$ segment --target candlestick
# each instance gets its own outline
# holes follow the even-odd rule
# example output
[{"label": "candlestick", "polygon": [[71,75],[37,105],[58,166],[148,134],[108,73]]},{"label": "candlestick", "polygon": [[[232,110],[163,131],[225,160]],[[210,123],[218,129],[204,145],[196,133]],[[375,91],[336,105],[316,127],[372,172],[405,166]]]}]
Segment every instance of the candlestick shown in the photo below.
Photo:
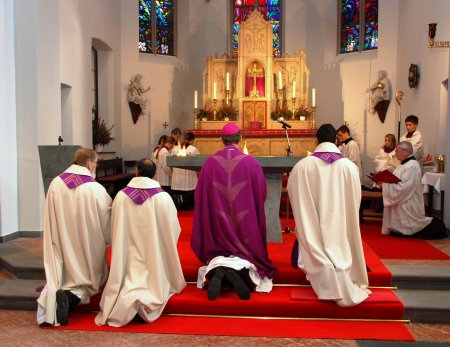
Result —
[{"label": "candlestick", "polygon": [[[213,120],[216,121],[217,121],[217,110],[216,108],[217,104],[217,100],[215,97],[213,100],[213,106],[214,104],[213,111]],[[215,82],[214,85],[215,87]]]},{"label": "candlestick", "polygon": [[295,108],[296,98],[294,97],[292,97],[292,111],[291,120],[295,120]]},{"label": "candlestick", "polygon": [[227,72],[226,75],[226,91],[229,91],[230,89],[230,83],[229,76],[229,72]]},{"label": "candlestick", "polygon": [[198,109],[198,92],[196,89],[194,92],[194,109]]},{"label": "candlestick", "polygon": [[278,85],[279,83],[278,89],[282,89],[282,75],[281,71],[279,71],[278,80]]},{"label": "candlestick", "polygon": [[311,127],[312,129],[316,129],[316,106],[314,106],[312,107],[311,116]]},{"label": "candlestick", "polygon": [[279,110],[281,110],[283,105],[283,89],[279,88],[281,89],[278,89],[278,106]]},{"label": "candlestick", "polygon": [[227,106],[229,106],[231,102],[230,95],[230,93],[231,95],[230,90],[226,90],[226,97],[225,101]]},{"label": "candlestick", "polygon": [[213,99],[217,99],[217,86],[216,82],[214,82],[213,87]]},{"label": "candlestick", "polygon": [[294,79],[293,83],[292,98],[296,98],[296,82]]},{"label": "candlestick", "polygon": [[198,108],[194,108],[194,129],[200,129],[200,123],[198,117]]},{"label": "candlestick", "polygon": [[315,107],[316,106],[316,102],[315,95],[316,97],[315,92],[315,88],[313,88],[312,91],[312,107]]}]

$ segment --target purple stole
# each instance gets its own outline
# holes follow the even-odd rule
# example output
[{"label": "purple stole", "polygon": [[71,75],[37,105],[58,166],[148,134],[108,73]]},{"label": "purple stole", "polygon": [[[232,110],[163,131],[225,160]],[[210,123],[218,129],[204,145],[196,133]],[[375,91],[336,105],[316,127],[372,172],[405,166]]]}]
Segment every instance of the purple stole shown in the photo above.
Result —
[{"label": "purple stole", "polygon": [[321,159],[329,164],[331,164],[340,159],[344,158],[344,157],[341,153],[329,152],[315,152],[311,155],[320,159]]},{"label": "purple stole", "polygon": [[94,182],[95,182],[95,179],[90,176],[86,175],[82,175],[65,172],[58,176],[63,180],[63,181],[69,189],[74,189],[81,185],[85,183]]},{"label": "purple stole", "polygon": [[161,187],[146,189],[135,188],[129,187],[128,186],[121,190],[136,204],[139,205],[143,204],[146,200],[159,193],[164,192],[164,191]]}]

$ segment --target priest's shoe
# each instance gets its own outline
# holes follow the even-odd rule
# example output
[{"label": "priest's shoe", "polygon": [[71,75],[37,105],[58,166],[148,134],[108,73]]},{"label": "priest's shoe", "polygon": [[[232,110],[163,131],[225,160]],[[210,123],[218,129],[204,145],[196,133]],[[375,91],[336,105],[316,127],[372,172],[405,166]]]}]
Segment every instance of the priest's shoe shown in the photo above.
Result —
[{"label": "priest's shoe", "polygon": [[61,325],[67,325],[68,323],[68,318],[70,309],[69,298],[67,291],[59,289],[56,293],[56,316],[57,322]]},{"label": "priest's shoe", "polygon": [[248,287],[241,277],[239,275],[234,269],[229,269],[226,273],[226,277],[232,284],[237,294],[241,300],[246,300],[250,299],[250,291]]},{"label": "priest's shoe", "polygon": [[215,300],[220,293],[221,291],[222,285],[222,281],[225,275],[226,275],[227,269],[224,267],[220,266],[220,267],[215,268],[214,274],[210,281],[209,280],[207,291],[208,289],[208,299],[211,300]]}]

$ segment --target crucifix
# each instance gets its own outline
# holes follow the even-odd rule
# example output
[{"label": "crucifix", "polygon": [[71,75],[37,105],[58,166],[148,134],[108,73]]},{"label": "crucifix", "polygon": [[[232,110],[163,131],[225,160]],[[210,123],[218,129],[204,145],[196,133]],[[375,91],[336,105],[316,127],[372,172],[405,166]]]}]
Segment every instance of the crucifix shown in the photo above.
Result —
[{"label": "crucifix", "polygon": [[253,65],[253,69],[250,70],[250,72],[253,72],[253,76],[254,82],[253,90],[250,93],[250,97],[259,97],[259,92],[256,87],[256,74],[263,71],[261,70],[263,69],[257,69],[256,64],[255,62]]}]

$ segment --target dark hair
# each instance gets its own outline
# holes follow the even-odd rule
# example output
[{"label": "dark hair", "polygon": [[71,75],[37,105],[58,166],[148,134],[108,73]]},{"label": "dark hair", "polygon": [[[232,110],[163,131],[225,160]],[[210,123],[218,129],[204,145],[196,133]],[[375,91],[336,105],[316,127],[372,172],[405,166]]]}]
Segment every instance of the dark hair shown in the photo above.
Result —
[{"label": "dark hair", "polygon": [[328,124],[322,124],[317,131],[316,136],[317,139],[319,144],[324,142],[328,142],[335,143],[336,139],[336,131],[332,124]]},{"label": "dark hair", "polygon": [[145,177],[152,178],[155,176],[156,170],[156,166],[154,162],[152,160],[148,159],[141,159],[137,164],[137,171],[139,176]]},{"label": "dark hair", "polygon": [[234,134],[226,135],[222,134],[221,137],[222,140],[225,145],[236,144],[237,144],[240,142],[241,138],[241,133],[239,130],[238,132]]},{"label": "dark hair", "polygon": [[182,132],[181,129],[178,127],[174,128],[171,132],[171,135],[175,135],[176,133],[176,135],[180,134],[181,136]]},{"label": "dark hair", "polygon": [[158,141],[157,146],[156,145],[154,149],[153,152],[162,147],[167,140],[168,135],[161,135],[161,136]]},{"label": "dark hair", "polygon": [[417,116],[413,115],[410,115],[405,118],[405,123],[408,122],[412,123],[416,125],[418,125],[419,121],[419,118]]},{"label": "dark hair", "polygon": [[184,140],[186,141],[190,141],[195,139],[195,135],[191,132],[186,132],[184,135]]},{"label": "dark hair", "polygon": [[159,147],[155,156],[156,160],[157,158],[158,160],[159,154],[162,148],[164,148],[167,143],[175,144],[176,142],[174,138],[166,135],[165,138],[165,140],[160,147]]},{"label": "dark hair", "polygon": [[395,148],[397,143],[396,140],[396,138],[394,134],[388,134],[384,136],[386,137],[384,138],[389,138],[390,143],[391,141],[392,148],[396,149]]},{"label": "dark hair", "polygon": [[348,126],[344,125],[340,126],[336,131],[337,132],[341,132],[346,133],[350,135],[350,128],[349,130]]}]

